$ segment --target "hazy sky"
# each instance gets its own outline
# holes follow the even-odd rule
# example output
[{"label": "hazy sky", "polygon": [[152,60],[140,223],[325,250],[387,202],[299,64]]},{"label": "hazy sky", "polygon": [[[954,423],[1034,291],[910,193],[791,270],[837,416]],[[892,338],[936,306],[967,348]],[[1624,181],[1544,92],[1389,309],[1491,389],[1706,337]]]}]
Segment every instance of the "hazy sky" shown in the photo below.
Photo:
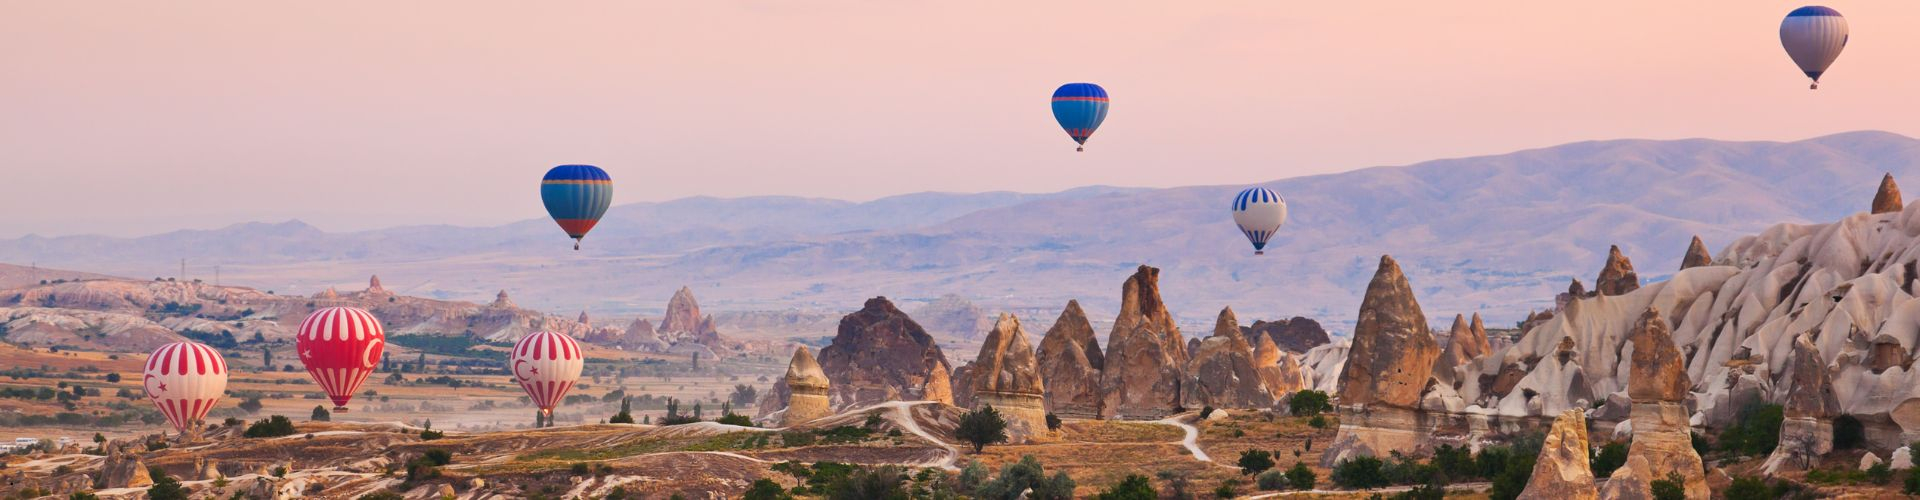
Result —
[{"label": "hazy sky", "polygon": [[[778,194],[861,200],[914,191],[1049,191],[1090,184],[1145,186],[1246,183],[1302,175],[1619,137],[1790,140],[1862,128],[1920,135],[1914,65],[1920,50],[1920,2],[1831,1],[1850,20],[1853,39],[1818,91],[1810,91],[1777,43],[1778,21],[1798,3],[1771,1],[1645,2],[925,1],[767,1],[47,2],[0,1],[0,235],[133,234],[295,217],[333,231],[428,223],[482,225],[543,216],[535,184],[546,168],[559,163],[596,163],[615,176],[617,202]],[[1081,155],[1052,121],[1046,99],[1057,84],[1074,81],[1097,81],[1113,95],[1112,114]]]}]

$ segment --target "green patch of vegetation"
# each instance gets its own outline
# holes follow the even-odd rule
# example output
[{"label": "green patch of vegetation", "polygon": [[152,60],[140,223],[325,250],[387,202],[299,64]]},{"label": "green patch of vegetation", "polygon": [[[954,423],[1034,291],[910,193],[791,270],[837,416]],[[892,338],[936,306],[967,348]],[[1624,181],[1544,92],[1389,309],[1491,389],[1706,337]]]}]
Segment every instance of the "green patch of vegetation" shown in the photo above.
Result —
[{"label": "green patch of vegetation", "polygon": [[1286,474],[1288,484],[1295,490],[1310,490],[1314,488],[1317,482],[1316,474],[1311,470],[1302,462],[1296,462],[1294,466],[1289,469]]},{"label": "green patch of vegetation", "polygon": [[1288,401],[1290,415],[1298,416],[1317,415],[1332,410],[1331,398],[1327,393],[1315,390],[1303,390],[1294,393]]},{"label": "green patch of vegetation", "polygon": [[244,436],[251,438],[262,438],[288,436],[296,432],[293,423],[286,416],[274,415],[256,422],[248,427],[244,432]]},{"label": "green patch of vegetation", "polygon": [[1275,465],[1271,452],[1264,450],[1247,450],[1242,452],[1237,464],[1241,469],[1243,475],[1257,475],[1269,470]]},{"label": "green patch of vegetation", "polygon": [[[510,343],[490,342],[475,336],[469,335],[400,334],[387,336],[387,343],[406,347],[436,355],[501,361],[505,361],[512,346]],[[480,349],[476,347],[493,347],[497,349]]]},{"label": "green patch of vegetation", "polygon": [[1120,482],[1102,491],[1097,498],[1101,500],[1155,500],[1159,497],[1157,492],[1153,487],[1149,478],[1142,475],[1134,474],[1127,476]]},{"label": "green patch of vegetation", "polygon": [[1655,500],[1685,500],[1686,494],[1684,487],[1685,479],[1676,472],[1669,472],[1665,479],[1651,481],[1651,494]]},{"label": "green patch of vegetation", "polygon": [[973,491],[975,499],[1010,500],[1024,498],[1040,500],[1070,500],[1076,483],[1064,472],[1058,472],[1048,478],[1041,463],[1033,455],[1025,455],[1019,462],[1005,465],[998,477],[979,485]]},{"label": "green patch of vegetation", "polygon": [[1609,477],[1617,469],[1625,464],[1629,448],[1626,442],[1610,442],[1605,444],[1591,457],[1592,471],[1594,476],[1600,478]]},{"label": "green patch of vegetation", "polygon": [[1005,434],[1007,423],[991,405],[982,405],[980,409],[968,412],[962,415],[955,433],[957,437],[971,445],[976,453],[982,451],[986,445],[1006,442],[1009,437]]},{"label": "green patch of vegetation", "polygon": [[1779,430],[1784,419],[1783,407],[1775,404],[1755,404],[1742,409],[1734,420],[1735,423],[1722,432],[1718,440],[1719,449],[1736,455],[1751,456],[1761,456],[1771,453],[1778,443]]}]

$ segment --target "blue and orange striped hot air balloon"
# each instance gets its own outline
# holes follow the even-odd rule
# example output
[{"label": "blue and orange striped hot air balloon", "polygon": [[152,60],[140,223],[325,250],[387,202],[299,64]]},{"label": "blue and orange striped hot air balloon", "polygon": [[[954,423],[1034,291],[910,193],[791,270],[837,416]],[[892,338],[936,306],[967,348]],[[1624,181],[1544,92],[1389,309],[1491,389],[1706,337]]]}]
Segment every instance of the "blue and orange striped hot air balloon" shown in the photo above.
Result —
[{"label": "blue and orange striped hot air balloon", "polygon": [[1058,88],[1053,95],[1051,105],[1054,116],[1062,128],[1080,145],[1075,151],[1084,151],[1084,143],[1104,120],[1108,112],[1109,100],[1107,92],[1101,86],[1091,83],[1069,83]]},{"label": "blue and orange striped hot air balloon", "polygon": [[542,180],[541,196],[549,214],[568,235],[576,240],[574,249],[579,250],[579,242],[594,226],[609,208],[612,197],[612,180],[604,170],[591,165],[562,165],[550,169]]}]

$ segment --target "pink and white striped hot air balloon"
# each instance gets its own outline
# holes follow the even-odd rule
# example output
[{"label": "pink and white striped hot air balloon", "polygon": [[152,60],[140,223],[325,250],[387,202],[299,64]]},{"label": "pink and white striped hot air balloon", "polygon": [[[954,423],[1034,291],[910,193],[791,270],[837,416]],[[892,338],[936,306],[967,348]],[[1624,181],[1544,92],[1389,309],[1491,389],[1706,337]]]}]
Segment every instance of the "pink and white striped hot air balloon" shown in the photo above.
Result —
[{"label": "pink and white striped hot air balloon", "polygon": [[551,417],[553,409],[557,407],[580,377],[584,363],[584,356],[577,342],[566,335],[555,332],[536,332],[520,339],[513,348],[508,367],[517,381],[544,415]]},{"label": "pink and white striped hot air balloon", "polygon": [[333,411],[340,412],[348,411],[347,405],[356,391],[374,370],[381,359],[385,344],[384,330],[378,319],[365,310],[348,307],[329,307],[315,311],[301,325],[296,338],[298,356],[312,377],[322,388],[336,406]]},{"label": "pink and white striped hot air balloon", "polygon": [[162,346],[153,352],[144,368],[143,383],[145,392],[176,430],[184,433],[196,426],[223,395],[228,381],[227,365],[221,355],[212,347],[192,342],[179,342]]}]

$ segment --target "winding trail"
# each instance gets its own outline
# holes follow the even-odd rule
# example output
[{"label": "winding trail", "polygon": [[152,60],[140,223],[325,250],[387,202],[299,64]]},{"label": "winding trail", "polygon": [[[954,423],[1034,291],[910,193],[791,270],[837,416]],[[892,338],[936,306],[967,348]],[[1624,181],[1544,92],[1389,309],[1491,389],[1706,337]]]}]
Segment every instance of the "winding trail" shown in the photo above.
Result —
[{"label": "winding trail", "polygon": [[927,464],[940,467],[946,470],[959,470],[955,464],[961,453],[958,448],[938,438],[920,427],[911,412],[912,406],[928,401],[918,401],[914,402],[888,402],[874,407],[889,406],[893,409],[892,415],[894,422],[902,426],[909,432],[941,447],[946,450],[947,454],[946,458],[938,462]]},{"label": "winding trail", "polygon": [[1209,455],[1199,447],[1197,441],[1200,431],[1195,427],[1181,420],[1183,414],[1171,416],[1154,422],[1160,424],[1176,426],[1182,429],[1185,434],[1182,444],[1197,460],[1205,462],[1213,462]]}]

